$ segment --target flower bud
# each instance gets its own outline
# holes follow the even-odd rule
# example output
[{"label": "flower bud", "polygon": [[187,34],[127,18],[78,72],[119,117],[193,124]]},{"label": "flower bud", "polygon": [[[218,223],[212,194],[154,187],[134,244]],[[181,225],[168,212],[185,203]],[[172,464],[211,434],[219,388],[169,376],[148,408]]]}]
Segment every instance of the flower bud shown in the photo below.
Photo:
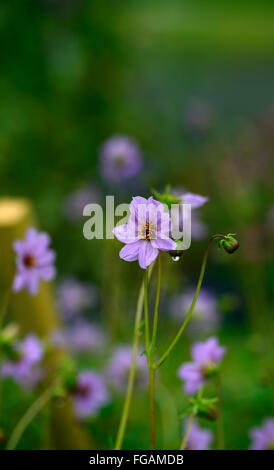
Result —
[{"label": "flower bud", "polygon": [[203,418],[207,419],[211,421],[215,421],[218,417],[218,411],[215,405],[211,403],[203,406],[199,405],[201,406],[198,408],[197,416]]},{"label": "flower bud", "polygon": [[198,395],[197,397],[191,399],[192,407],[192,409],[195,415],[209,420],[211,421],[215,421],[218,417],[218,413],[217,409],[215,405],[217,401],[217,398],[210,399],[204,398]]},{"label": "flower bud", "polygon": [[239,242],[234,237],[235,234],[229,234],[219,241],[219,246],[225,249],[226,252],[230,254],[234,253],[239,247]]},{"label": "flower bud", "polygon": [[19,328],[17,324],[13,323],[9,323],[0,333],[0,343],[2,346],[6,346],[7,344],[11,344],[16,338],[17,340]]},{"label": "flower bud", "polygon": [[180,198],[177,197],[170,193],[170,188],[168,185],[164,193],[160,193],[157,191],[153,189],[151,191],[155,199],[157,200],[168,207],[170,209],[173,204],[178,204],[181,202]]},{"label": "flower bud", "polygon": [[66,358],[61,361],[59,368],[60,376],[64,389],[69,391],[75,389],[76,383],[76,378],[77,372],[75,362],[68,358]]}]

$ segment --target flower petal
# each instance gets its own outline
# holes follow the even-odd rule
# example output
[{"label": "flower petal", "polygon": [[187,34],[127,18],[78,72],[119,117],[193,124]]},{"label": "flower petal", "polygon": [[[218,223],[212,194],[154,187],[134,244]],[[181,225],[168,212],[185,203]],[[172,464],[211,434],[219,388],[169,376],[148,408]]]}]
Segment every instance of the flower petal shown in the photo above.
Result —
[{"label": "flower petal", "polygon": [[138,257],[140,248],[140,244],[143,242],[138,241],[137,242],[128,244],[124,246],[121,250],[119,254],[120,258],[124,259],[126,261],[130,261],[128,262],[135,261],[139,258]]},{"label": "flower petal", "polygon": [[132,243],[136,242],[137,238],[133,230],[133,226],[129,224],[122,224],[124,225],[119,225],[114,228],[113,231],[113,232],[117,239],[123,243]]},{"label": "flower petal", "polygon": [[151,240],[151,243],[153,247],[158,249],[162,251],[166,251],[175,250],[176,248],[176,244],[172,239],[168,238],[164,239],[158,238],[154,240]]},{"label": "flower petal", "polygon": [[139,264],[142,269],[146,269],[157,257],[159,252],[157,248],[154,248],[150,242],[143,240],[145,241],[141,241],[138,258],[139,260]]}]

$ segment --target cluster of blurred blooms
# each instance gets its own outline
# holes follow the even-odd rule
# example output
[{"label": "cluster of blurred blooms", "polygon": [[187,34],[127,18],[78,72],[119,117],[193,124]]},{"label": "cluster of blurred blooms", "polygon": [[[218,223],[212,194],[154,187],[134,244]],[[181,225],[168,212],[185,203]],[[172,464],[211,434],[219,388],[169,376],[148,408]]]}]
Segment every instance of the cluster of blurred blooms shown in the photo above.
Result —
[{"label": "cluster of blurred blooms", "polygon": [[[5,359],[1,365],[1,375],[5,378],[11,378],[22,388],[32,390],[45,380],[49,372],[47,366],[47,355],[55,348],[69,351],[70,356],[59,363],[55,394],[56,398],[63,399],[70,395],[74,405],[75,415],[79,420],[96,416],[102,408],[110,402],[113,394],[122,394],[126,388],[132,357],[131,346],[119,344],[113,351],[107,335],[100,325],[87,319],[86,312],[90,312],[97,307],[98,297],[96,288],[71,277],[67,277],[59,282],[57,299],[62,321],[62,327],[52,332],[51,338],[39,339],[35,333],[28,334],[25,338],[19,339],[17,327],[9,323],[0,333],[0,346]],[[13,286],[14,293],[26,288],[32,296],[39,292],[39,281],[50,281],[56,277],[55,260],[55,253],[50,247],[50,238],[48,234],[39,232],[32,227],[27,230],[24,240],[14,240],[14,248],[16,255],[16,273]],[[117,135],[104,142],[100,150],[100,170],[103,179],[117,185],[122,182],[130,181],[140,173],[144,165],[144,158],[136,141],[128,137]],[[184,383],[185,394],[195,395],[217,373],[226,350],[220,346],[216,337],[211,337],[202,342],[197,342],[192,345],[191,351],[192,361],[181,365],[177,375]],[[220,317],[217,299],[211,291],[202,288],[188,330],[188,335],[207,335],[216,331],[220,323]],[[96,185],[87,184],[66,198],[64,209],[65,214],[73,222],[81,219],[84,205],[93,202],[99,202],[103,196]],[[207,228],[201,220],[197,210],[207,202],[208,198],[190,193],[181,188],[171,191],[172,196],[180,203],[190,203],[194,210],[192,216],[192,237],[198,239],[203,238],[207,232]],[[274,419],[268,418],[264,422],[262,427],[253,429],[251,435],[253,449],[274,448]],[[202,429],[195,419],[189,432],[187,449],[209,449],[213,440],[213,435],[210,430]],[[186,315],[194,295],[194,289],[190,287],[182,294],[177,295],[170,301],[169,310],[175,319],[182,320]],[[101,371],[90,369],[78,370],[76,356],[80,354],[91,354],[96,357],[103,356],[106,350],[109,357],[101,357]],[[136,384],[139,389],[145,388],[148,381],[146,359],[140,348],[137,357],[137,365]],[[210,117],[209,110],[204,108],[204,117],[198,124],[203,131],[207,125]],[[188,124],[194,126],[196,112],[193,108],[186,117]],[[117,238],[123,236],[120,229]],[[198,406],[207,402],[203,399]],[[184,430],[187,425],[187,420],[183,425]],[[137,258],[128,259],[124,257],[128,262]]]}]

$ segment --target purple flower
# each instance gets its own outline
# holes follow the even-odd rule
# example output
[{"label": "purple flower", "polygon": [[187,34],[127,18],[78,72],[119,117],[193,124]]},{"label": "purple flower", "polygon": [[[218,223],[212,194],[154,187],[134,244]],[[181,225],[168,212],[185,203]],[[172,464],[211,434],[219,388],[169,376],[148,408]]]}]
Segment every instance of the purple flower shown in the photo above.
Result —
[{"label": "purple flower", "polygon": [[105,405],[109,402],[109,395],[104,381],[102,377],[98,374],[91,371],[84,371],[78,374],[75,390],[73,392],[73,399],[75,414],[77,418],[82,419],[91,416],[97,416],[99,409]]},{"label": "purple flower", "polygon": [[[202,429],[196,421],[194,420],[191,427],[188,438],[186,446],[187,451],[188,450],[209,450],[211,445],[213,441],[213,436],[214,438],[212,431],[211,431],[207,429]],[[183,432],[185,432],[187,427],[188,422],[186,421],[183,426]]]},{"label": "purple flower", "polygon": [[196,209],[202,207],[207,201],[208,203],[208,197],[203,196],[189,192],[182,194],[181,197],[182,203],[187,204],[191,204],[191,208],[194,209]]},{"label": "purple flower", "polygon": [[[209,291],[202,288],[200,291],[196,305],[191,317],[187,331],[191,334],[199,332],[207,334],[217,326],[219,322],[219,317],[216,297]],[[178,295],[173,298],[170,306],[172,315],[176,318],[182,321],[185,317],[192,302],[195,291],[194,289],[190,289],[183,294]]]},{"label": "purple flower", "polygon": [[[203,196],[189,192],[185,192],[183,188],[176,188],[172,190],[172,194],[176,196],[181,200],[181,204],[191,204],[191,210],[192,208],[191,217],[191,234],[193,238],[199,240],[203,238],[207,233],[207,228],[205,224],[200,220],[199,213],[195,210],[192,209],[197,209],[203,206],[208,201],[208,197]],[[173,221],[173,225],[176,224],[181,232],[183,231],[183,208],[184,207],[180,206],[181,208],[177,218],[175,217]]]},{"label": "purple flower", "polygon": [[140,172],[142,167],[143,159],[141,155],[140,150],[137,144],[134,140],[124,136],[116,135],[108,139],[102,146],[100,152],[100,165],[102,174],[105,179],[112,181],[116,183],[130,179]]},{"label": "purple flower", "polygon": [[[131,367],[132,355],[132,348],[129,346],[119,346],[116,350],[112,356],[108,366],[107,375],[110,383],[117,391],[121,392],[125,390],[127,386],[129,372]],[[136,372],[135,385],[142,387],[146,386],[148,380],[147,369],[147,364],[146,357],[140,354],[140,351],[139,351],[136,358]]]},{"label": "purple flower", "polygon": [[120,257],[129,262],[138,260],[141,268],[146,269],[158,256],[159,250],[164,251],[175,249],[176,243],[169,237],[170,227],[170,217],[163,204],[155,200],[151,196],[148,200],[142,197],[134,197],[130,205],[130,215],[128,224],[121,225],[114,228],[113,232],[118,240],[126,244],[120,252]]},{"label": "purple flower", "polygon": [[73,325],[66,329],[62,329],[54,331],[52,337],[52,341],[54,346],[68,349],[74,353],[80,353],[89,352],[95,350],[102,349],[106,344],[106,337],[103,332],[101,328],[97,325],[89,323],[83,320],[79,320]]},{"label": "purple flower", "polygon": [[13,284],[13,291],[17,292],[25,288],[26,288],[32,296],[38,293],[40,280],[49,281],[55,277],[56,271],[54,266],[55,256],[55,252],[49,248],[50,238],[48,234],[43,232],[39,233],[34,227],[27,229],[24,240],[16,240],[13,245],[17,256],[16,261],[16,273]]},{"label": "purple flower", "polygon": [[217,338],[212,337],[203,342],[198,342],[193,345],[191,349],[191,355],[194,362],[188,362],[184,364],[179,368],[178,373],[179,378],[185,382],[184,389],[187,394],[193,394],[199,391],[200,386],[206,384],[209,374],[217,368],[227,350],[225,348],[220,346]]},{"label": "purple flower", "polygon": [[38,337],[34,334],[29,334],[25,339],[17,344],[15,348],[15,353],[18,354],[18,358],[14,360],[9,360],[3,363],[1,373],[3,377],[12,377],[18,384],[27,388],[32,388],[40,382],[44,375],[42,370],[40,364],[44,356],[44,349]]},{"label": "purple flower", "polygon": [[254,428],[250,431],[250,436],[252,440],[252,443],[250,447],[251,450],[274,450],[274,418],[270,417],[264,420],[262,426]]},{"label": "purple flower", "polygon": [[93,185],[87,185],[83,187],[68,195],[65,201],[64,210],[66,217],[72,221],[72,222],[76,222],[82,220],[83,214],[83,208],[88,204],[93,203],[97,203],[100,199],[100,195],[99,191],[97,187]]},{"label": "purple flower", "polygon": [[92,307],[95,305],[97,298],[97,292],[94,286],[80,282],[75,279],[71,277],[67,277],[62,280],[59,284],[58,289],[58,303],[61,311],[64,315],[66,319],[69,319],[80,313],[90,307]]}]

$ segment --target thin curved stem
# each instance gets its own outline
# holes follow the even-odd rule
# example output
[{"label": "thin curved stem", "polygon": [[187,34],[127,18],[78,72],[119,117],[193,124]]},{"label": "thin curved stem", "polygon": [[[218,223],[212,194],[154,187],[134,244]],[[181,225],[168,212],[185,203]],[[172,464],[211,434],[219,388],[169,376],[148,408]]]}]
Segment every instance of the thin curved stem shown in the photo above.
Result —
[{"label": "thin curved stem", "polygon": [[149,324],[148,303],[148,270],[146,269],[144,276],[144,310],[145,330],[145,336],[146,350],[148,365],[149,368],[150,366],[150,329]]},{"label": "thin curved stem", "polygon": [[155,365],[156,369],[165,361],[174,347],[176,345],[189,321],[196,304],[202,283],[204,275],[207,260],[210,247],[214,239],[219,238],[225,238],[223,235],[217,234],[210,238],[204,253],[202,264],[198,281],[195,293],[190,308],[184,321],[182,325],[174,339],[169,346],[166,351]]},{"label": "thin curved stem", "polygon": [[187,444],[188,439],[189,435],[193,422],[195,418],[195,414],[193,412],[190,416],[188,424],[185,432],[180,446],[180,450],[184,450]]},{"label": "thin curved stem", "polygon": [[6,447],[6,450],[14,450],[19,442],[24,432],[28,426],[31,422],[47,403],[48,403],[52,396],[53,386],[48,387],[40,397],[35,401],[21,418],[13,431],[9,440]]},{"label": "thin curved stem", "polygon": [[158,316],[159,306],[161,287],[162,267],[162,259],[161,252],[159,252],[158,267],[158,276],[157,289],[155,305],[154,313],[153,328],[152,336],[151,353],[151,363],[153,364],[154,360],[156,341],[157,337],[158,321]]},{"label": "thin curved stem", "polygon": [[[133,350],[132,355],[131,368],[129,374],[127,389],[124,405],[121,417],[117,436],[115,444],[114,450],[120,450],[122,446],[126,427],[128,419],[132,396],[134,384],[136,367],[136,360],[139,342],[139,331],[141,322],[144,300],[144,283],[142,282],[138,297],[136,311],[134,331],[133,342]],[[153,264],[149,269],[148,278],[150,278],[153,268]]]}]

